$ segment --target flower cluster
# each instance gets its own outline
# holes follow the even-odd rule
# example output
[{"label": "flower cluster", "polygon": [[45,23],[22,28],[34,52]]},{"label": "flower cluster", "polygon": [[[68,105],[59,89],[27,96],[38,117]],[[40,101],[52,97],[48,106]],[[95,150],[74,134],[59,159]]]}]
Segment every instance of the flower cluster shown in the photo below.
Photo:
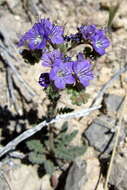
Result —
[{"label": "flower cluster", "polygon": [[[92,48],[95,53],[101,56],[105,54],[105,49],[111,44],[105,34],[104,30],[100,29],[97,29],[95,25],[81,26],[78,30],[76,34],[72,34],[69,36],[64,36],[64,29],[62,26],[58,26],[52,23],[51,23],[49,19],[42,19],[37,23],[35,23],[33,27],[27,32],[22,36],[19,42],[19,46],[27,45],[31,50],[42,50],[42,56],[41,58],[43,66],[49,67],[50,71],[47,73],[42,73],[39,78],[39,84],[46,88],[51,85],[58,89],[63,89],[69,86],[76,86],[81,85],[79,86],[85,87],[89,85],[89,81],[93,79],[92,63],[90,63],[90,59],[86,58],[83,52],[78,53],[76,60],[71,57],[67,57],[67,52],[77,46],[81,44],[89,44]],[[68,48],[69,44],[71,46]]]},{"label": "flower cluster", "polygon": [[66,36],[65,39],[67,41],[78,42],[79,44],[84,43],[91,45],[93,49],[97,54],[101,56],[105,54],[105,50],[108,46],[109,48],[110,43],[108,39],[105,34],[105,31],[101,29],[97,29],[95,25],[91,25],[85,26],[87,25],[82,25],[82,26],[78,28],[78,32],[75,34],[71,34],[70,36]]},{"label": "flower cluster", "polygon": [[[44,53],[42,57],[42,65],[47,66],[51,68],[50,73],[41,74],[39,81],[40,85],[46,87],[49,83],[49,81],[54,82],[54,85],[59,89],[63,89],[67,86],[65,85],[75,85],[79,83],[83,85],[85,87],[89,85],[89,80],[93,79],[92,66],[88,60],[85,60],[83,54],[81,53],[78,54],[77,59],[76,61],[71,61],[69,57],[64,58],[64,57],[59,50],[55,50],[49,53]],[[47,80],[48,79],[50,80]]]},{"label": "flower cluster", "polygon": [[110,43],[108,39],[105,35],[105,34],[104,30],[98,29],[97,29],[95,25],[90,25],[88,26],[81,26],[79,29],[80,33],[81,33],[84,40],[88,40],[89,42],[92,46],[95,51],[100,55],[104,55],[105,53],[105,48],[109,47]]}]

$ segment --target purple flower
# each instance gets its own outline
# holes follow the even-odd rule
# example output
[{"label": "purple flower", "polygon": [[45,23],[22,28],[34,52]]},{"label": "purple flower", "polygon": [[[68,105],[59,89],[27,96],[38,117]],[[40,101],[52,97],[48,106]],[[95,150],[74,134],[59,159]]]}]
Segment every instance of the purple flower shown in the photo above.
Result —
[{"label": "purple flower", "polygon": [[62,26],[56,26],[49,21],[49,19],[42,19],[37,23],[35,23],[33,27],[27,32],[22,36],[18,45],[21,46],[22,46],[26,43],[30,49],[41,49],[46,47],[47,42],[54,44],[59,44],[64,43],[64,37],[63,39],[64,30]]},{"label": "purple flower", "polygon": [[49,67],[53,66],[54,62],[59,59],[61,59],[63,55],[62,54],[59,50],[54,50],[54,51],[47,53],[45,53],[43,54],[41,60],[42,58],[42,65],[45,66]]},{"label": "purple flower", "polygon": [[43,87],[48,87],[49,83],[50,85],[49,73],[42,73],[39,78],[39,84]]},{"label": "purple flower", "polygon": [[77,80],[80,81],[81,84],[85,87],[89,85],[89,80],[93,79],[92,66],[89,62],[90,61],[85,60],[83,61],[78,61],[80,62],[76,61],[74,62],[73,65],[74,74],[75,74]]},{"label": "purple flower", "polygon": [[83,53],[79,52],[77,55],[77,60],[79,61],[83,61],[84,60],[84,56]]},{"label": "purple flower", "polygon": [[92,36],[91,41],[93,47],[96,52],[100,55],[104,55],[105,53],[105,48],[109,47],[110,43],[108,39],[105,35],[104,31],[102,30],[98,30],[94,36]]},{"label": "purple flower", "polygon": [[44,29],[41,25],[40,23],[35,23],[33,27],[27,32],[23,35],[19,42],[18,46],[22,46],[26,44],[31,49],[41,49],[45,47],[46,46],[46,42],[47,38],[46,38]]},{"label": "purple flower", "polygon": [[57,26],[51,23],[49,19],[42,19],[40,22],[45,31],[46,36],[47,36],[49,41],[50,41],[54,44],[59,44],[64,43],[64,37],[63,39],[64,32],[64,28],[61,26]]},{"label": "purple flower", "polygon": [[100,55],[104,55],[105,53],[105,48],[109,47],[110,43],[103,30],[97,29],[95,25],[91,25],[87,26],[81,26],[79,29],[80,33],[81,32],[83,39],[88,40],[88,44],[89,42],[93,47],[94,50]]},{"label": "purple flower", "polygon": [[84,39],[87,40],[91,39],[91,37],[95,34],[96,30],[96,26],[94,25],[87,25],[89,26],[85,25],[87,26],[81,26],[79,29],[79,30],[81,33]]},{"label": "purple flower", "polygon": [[72,60],[73,59],[69,56],[66,56],[63,58],[64,62],[71,62]]},{"label": "purple flower", "polygon": [[72,68],[73,62],[68,62],[64,63],[62,60],[58,60],[56,64],[54,64],[53,68],[51,70],[50,75],[49,75],[51,80],[53,80],[56,87],[60,89],[61,89],[65,88],[66,84],[71,84],[75,83],[75,80],[73,76],[72,75],[73,71]]},{"label": "purple flower", "polygon": [[66,36],[64,37],[65,41],[68,41],[66,42],[71,41],[78,43],[79,43],[81,39],[81,35],[78,33],[74,34],[70,34],[69,36]]}]

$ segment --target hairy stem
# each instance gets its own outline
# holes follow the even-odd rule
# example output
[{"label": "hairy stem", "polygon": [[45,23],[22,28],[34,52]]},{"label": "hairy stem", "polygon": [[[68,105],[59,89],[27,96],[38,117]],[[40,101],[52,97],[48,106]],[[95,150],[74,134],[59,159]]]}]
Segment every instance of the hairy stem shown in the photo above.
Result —
[{"label": "hairy stem", "polygon": [[49,140],[50,152],[53,153],[54,151],[54,135],[53,130],[54,124],[50,124],[52,125],[49,125]]},{"label": "hairy stem", "polygon": [[[55,95],[54,98],[52,95],[52,98],[51,98],[50,97],[50,105],[49,103],[48,109],[48,113],[47,114],[49,119],[50,119],[56,116],[56,107],[59,99],[59,95],[56,99]],[[51,153],[53,154],[54,150],[54,124],[50,124],[49,127],[49,145],[50,147],[49,148]],[[53,93],[53,94],[56,93],[55,90],[54,92],[50,92],[49,91],[49,96],[51,97],[51,96],[52,94]]]}]

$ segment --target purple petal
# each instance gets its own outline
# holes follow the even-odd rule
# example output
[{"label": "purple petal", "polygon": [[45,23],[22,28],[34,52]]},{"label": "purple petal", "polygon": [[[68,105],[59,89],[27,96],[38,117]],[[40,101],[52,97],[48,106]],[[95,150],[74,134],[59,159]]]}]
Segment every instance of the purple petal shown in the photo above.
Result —
[{"label": "purple petal", "polygon": [[49,38],[53,44],[59,44],[64,43],[64,40],[63,35],[64,31],[63,27],[59,26],[53,26],[52,30],[49,36]]},{"label": "purple petal", "polygon": [[64,89],[65,87],[65,81],[64,80],[59,78],[60,79],[55,80],[54,82],[56,87],[60,89]]},{"label": "purple petal", "polygon": [[56,80],[57,79],[57,75],[58,67],[53,67],[55,68],[51,69],[49,76],[51,80]]},{"label": "purple petal", "polygon": [[85,69],[86,71],[91,69],[91,63],[90,65],[89,61],[85,60],[81,62],[74,62],[73,69],[74,67],[74,72],[77,73]]},{"label": "purple petal", "polygon": [[102,30],[97,30],[96,34],[93,36],[92,35],[91,42],[95,51],[100,55],[104,55],[105,53],[105,48],[109,47],[110,43],[108,39],[105,35],[104,31]]},{"label": "purple petal", "polygon": [[75,78],[71,75],[70,75],[66,77],[65,76],[64,80],[66,83],[67,84],[74,84],[75,82]]},{"label": "purple petal", "polygon": [[84,79],[79,79],[82,85],[85,87],[89,85],[89,81]]},{"label": "purple petal", "polygon": [[78,53],[77,58],[78,61],[83,61],[84,60],[84,56],[83,53],[79,52],[81,53]]},{"label": "purple petal", "polygon": [[74,73],[76,77],[76,80],[77,78],[84,87],[85,85],[85,87],[89,85],[89,80],[92,80],[93,78],[93,74],[91,68],[92,70],[92,65],[90,64],[88,60],[85,60],[81,62],[80,60],[80,62],[76,61],[73,63],[73,67]]},{"label": "purple petal", "polygon": [[54,50],[54,51],[47,53],[45,53],[43,54],[41,60],[42,58],[42,65],[45,66],[51,67],[52,65],[56,63],[57,60],[61,59],[62,55],[60,51],[58,50]]},{"label": "purple petal", "polygon": [[95,34],[96,30],[96,26],[94,25],[89,25],[87,26],[81,26],[79,29],[79,30],[81,33],[84,39],[91,39],[91,35],[92,36]]},{"label": "purple petal", "polygon": [[49,35],[51,30],[52,30],[53,26],[53,25],[50,21],[49,19],[41,19],[40,24],[41,22],[41,24],[44,29],[46,35],[48,36]]},{"label": "purple petal", "polygon": [[49,83],[50,85],[49,73],[42,73],[39,78],[39,84],[43,87],[48,87]]},{"label": "purple petal", "polygon": [[95,46],[93,46],[96,52],[100,55],[104,55],[105,54],[105,50],[102,48],[98,48]]}]

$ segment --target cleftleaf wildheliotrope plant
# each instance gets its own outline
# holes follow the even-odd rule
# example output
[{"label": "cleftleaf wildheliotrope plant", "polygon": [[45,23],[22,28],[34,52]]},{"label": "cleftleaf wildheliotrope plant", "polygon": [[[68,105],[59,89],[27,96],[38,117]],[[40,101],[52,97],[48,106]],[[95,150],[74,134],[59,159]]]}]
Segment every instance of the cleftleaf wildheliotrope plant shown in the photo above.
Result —
[{"label": "cleftleaf wildheliotrope plant", "polygon": [[53,148],[52,152],[50,151],[49,134],[47,134],[47,138],[44,138],[42,142],[39,140],[35,139],[27,141],[26,144],[30,152],[28,153],[28,157],[29,161],[33,164],[43,165],[46,172],[47,173],[52,174],[58,166],[57,164],[59,160],[63,166],[65,161],[72,161],[77,157],[81,155],[86,151],[86,147],[85,145],[79,146],[73,146],[71,145],[71,141],[75,138],[78,132],[77,130],[72,131],[74,132],[68,133],[67,134],[68,124],[69,123],[65,122],[62,127],[59,133],[60,134],[57,134],[54,140],[53,144],[54,150]]},{"label": "cleftleaf wildheliotrope plant", "polygon": [[[58,114],[71,112],[73,109],[68,107],[57,109],[57,104],[63,91],[67,92],[66,96],[71,99],[72,103],[79,106],[87,102],[89,94],[85,92],[87,87],[94,78],[93,67],[92,62],[94,58],[95,62],[99,56],[103,56],[106,52],[106,48],[108,48],[110,44],[109,39],[108,39],[104,30],[96,27],[96,25],[83,25],[77,29],[77,33],[68,35],[64,34],[64,26],[59,26],[53,23],[48,19],[42,19],[34,24],[32,28],[22,36],[19,42],[19,47],[26,46],[32,53],[36,59],[41,61],[40,69],[46,67],[48,71],[40,74],[38,82],[39,84],[45,92],[50,102],[48,106],[46,117],[49,121],[53,118]],[[78,131],[74,131],[68,135],[67,131],[67,127],[65,124],[59,132],[56,129],[54,124],[50,124],[47,128],[48,133],[46,135],[46,139],[43,139],[43,142],[35,139],[27,142],[27,147],[29,148],[30,152],[28,157],[31,162],[36,164],[43,165],[47,173],[51,174],[55,170],[57,165],[57,161],[60,160],[64,163],[64,161],[72,161],[78,156],[84,153],[86,148],[84,145],[80,147],[71,145],[71,141],[76,137]],[[75,56],[71,57],[71,50],[81,45],[85,48],[79,52],[77,52]],[[35,53],[39,51],[39,55]]]}]

